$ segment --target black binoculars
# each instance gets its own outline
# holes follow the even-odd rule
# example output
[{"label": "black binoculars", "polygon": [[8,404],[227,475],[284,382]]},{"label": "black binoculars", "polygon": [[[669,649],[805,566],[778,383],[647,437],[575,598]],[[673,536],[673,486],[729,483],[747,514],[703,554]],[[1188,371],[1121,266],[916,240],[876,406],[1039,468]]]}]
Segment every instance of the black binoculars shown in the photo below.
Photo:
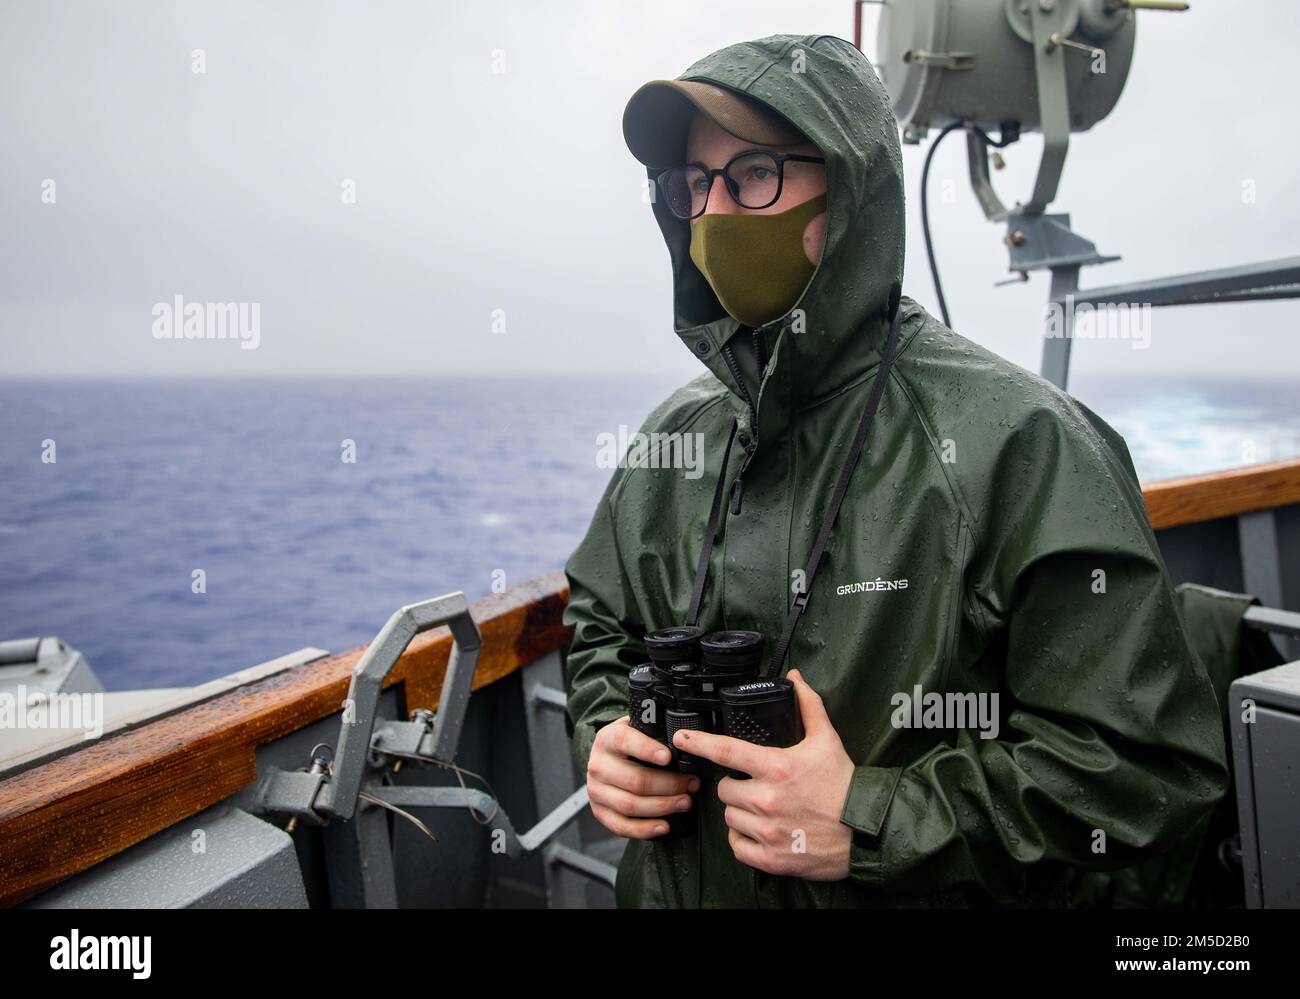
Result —
[{"label": "black binoculars", "polygon": [[[804,733],[792,683],[788,679],[759,680],[765,636],[755,631],[718,631],[706,634],[696,626],[677,626],[654,631],[643,638],[651,661],[628,672],[628,715],[632,727],[669,747],[671,762],[658,768],[690,774],[698,774],[706,762],[674,746],[673,738],[679,730],[695,730],[721,734],[764,746],[784,748],[802,741]],[[670,836],[693,829],[695,810],[669,818]],[[746,780],[751,775],[731,769],[730,776]]]}]

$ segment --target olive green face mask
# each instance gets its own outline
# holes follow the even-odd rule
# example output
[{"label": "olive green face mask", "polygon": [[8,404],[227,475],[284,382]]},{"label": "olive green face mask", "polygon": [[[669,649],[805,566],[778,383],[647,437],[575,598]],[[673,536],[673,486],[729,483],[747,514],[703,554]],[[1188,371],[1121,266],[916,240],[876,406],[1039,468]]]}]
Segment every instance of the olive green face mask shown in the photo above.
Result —
[{"label": "olive green face mask", "polygon": [[690,256],[699,270],[706,277],[727,312],[745,325],[758,326],[784,315],[794,305],[816,268],[804,253],[803,236],[809,222],[827,209],[825,192],[778,214],[706,214],[691,226]]}]

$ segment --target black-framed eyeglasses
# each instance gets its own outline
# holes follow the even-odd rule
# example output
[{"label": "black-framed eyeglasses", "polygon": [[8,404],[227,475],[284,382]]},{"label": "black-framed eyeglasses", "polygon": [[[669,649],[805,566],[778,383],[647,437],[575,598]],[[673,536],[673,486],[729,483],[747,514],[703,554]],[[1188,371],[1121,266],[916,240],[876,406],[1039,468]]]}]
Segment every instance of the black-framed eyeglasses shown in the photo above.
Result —
[{"label": "black-framed eyeglasses", "polygon": [[704,212],[715,176],[722,175],[727,192],[737,204],[748,209],[767,208],[780,198],[783,185],[784,166],[789,161],[825,164],[825,159],[821,157],[756,150],[740,152],[721,168],[709,170],[701,164],[693,163],[667,169],[655,178],[668,208],[676,217],[688,220],[696,218]]}]

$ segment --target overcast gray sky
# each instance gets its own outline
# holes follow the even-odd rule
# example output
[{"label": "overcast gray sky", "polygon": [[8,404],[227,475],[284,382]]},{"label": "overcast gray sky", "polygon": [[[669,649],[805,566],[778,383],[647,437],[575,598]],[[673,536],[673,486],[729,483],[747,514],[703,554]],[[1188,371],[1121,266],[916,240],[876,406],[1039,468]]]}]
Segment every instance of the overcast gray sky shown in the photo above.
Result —
[{"label": "overcast gray sky", "polygon": [[[656,371],[692,377],[701,370],[672,334],[668,256],[642,193],[643,171],[621,141],[621,113],[628,96],[646,79],[676,76],[701,55],[734,41],[782,32],[852,34],[850,0],[638,3],[591,0],[367,3],[0,0],[0,374],[308,374]],[[1300,224],[1295,97],[1300,91],[1300,5],[1293,0],[1195,1],[1189,14],[1141,14],[1134,67],[1116,111],[1091,132],[1075,136],[1055,211],[1070,211],[1077,229],[1123,261],[1085,271],[1084,284],[1102,284],[1294,255]],[[932,218],[955,329],[1036,370],[1046,275],[1020,286],[992,287],[1007,272],[1001,229],[984,221],[965,181],[963,144],[954,138],[939,152],[932,180]],[[1275,303],[1156,313],[1149,351],[1114,342],[1076,343],[1074,370],[1291,375],[1300,367],[1295,304]],[[187,301],[260,302],[262,338],[256,351],[228,342],[161,342],[151,334],[153,305],[181,293]],[[906,292],[934,311],[920,233],[917,188],[924,147],[905,147],[910,222]],[[996,179],[1007,201],[1027,197],[1042,140],[1034,135],[1007,151],[1008,169]],[[867,52],[874,50],[875,9],[867,7]],[[945,179],[957,180],[954,204],[938,197]],[[493,333],[494,310],[504,310],[506,333]],[[346,181],[355,183],[356,204],[342,203]],[[195,49],[203,50],[205,73],[192,71]]]}]

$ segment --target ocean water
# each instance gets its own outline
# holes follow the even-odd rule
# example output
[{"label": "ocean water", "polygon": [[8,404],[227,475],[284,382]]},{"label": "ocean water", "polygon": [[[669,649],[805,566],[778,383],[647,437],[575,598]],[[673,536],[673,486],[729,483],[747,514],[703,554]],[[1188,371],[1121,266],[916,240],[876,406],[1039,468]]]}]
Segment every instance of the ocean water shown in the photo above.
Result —
[{"label": "ocean water", "polygon": [[[584,532],[611,470],[597,461],[599,433],[635,432],[644,416],[677,385],[663,378],[518,378],[266,381],[29,381],[0,383],[0,639],[57,634],[82,651],[108,689],[197,684],[308,645],[340,652],[369,640],[396,607],[459,588],[471,599],[560,568]],[[1300,455],[1300,419],[1291,385],[1281,382],[1108,380],[1073,386],[1079,397],[1126,435],[1143,481]],[[54,441],[56,462],[42,462],[45,441]],[[344,441],[355,441],[355,462],[343,462]],[[205,592],[193,593],[194,570],[203,570]]]}]

